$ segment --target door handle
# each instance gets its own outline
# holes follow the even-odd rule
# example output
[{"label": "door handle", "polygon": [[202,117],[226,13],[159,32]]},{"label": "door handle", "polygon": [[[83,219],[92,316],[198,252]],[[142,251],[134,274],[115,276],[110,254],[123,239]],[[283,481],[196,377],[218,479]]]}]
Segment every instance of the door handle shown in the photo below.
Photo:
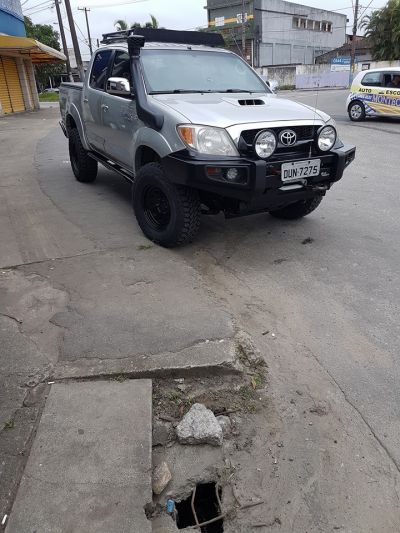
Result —
[{"label": "door handle", "polygon": [[102,104],[101,107],[103,111],[108,111],[109,107],[108,105]]},{"label": "door handle", "polygon": [[83,103],[88,103],[89,101],[89,99],[85,97],[83,101],[85,102]]}]

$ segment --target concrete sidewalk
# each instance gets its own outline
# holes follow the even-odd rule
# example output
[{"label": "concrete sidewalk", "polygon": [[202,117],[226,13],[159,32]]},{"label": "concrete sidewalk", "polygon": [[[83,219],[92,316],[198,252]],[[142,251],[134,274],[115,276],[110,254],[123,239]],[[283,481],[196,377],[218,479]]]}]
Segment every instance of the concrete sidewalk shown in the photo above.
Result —
[{"label": "concrete sidewalk", "polygon": [[[84,185],[75,180],[70,167],[67,142],[58,125],[59,109],[54,108],[0,119],[0,295],[0,514],[8,513],[15,494],[41,408],[42,402],[29,409],[23,406],[24,399],[52,376],[78,378],[133,374],[137,377],[150,377],[167,373],[177,375],[187,374],[195,366],[199,366],[204,375],[210,369],[223,372],[235,371],[235,326],[232,316],[214,296],[197,271],[187,263],[181,250],[165,250],[147,241],[138,227],[131,207],[129,186],[117,176],[101,167],[96,184]],[[21,454],[17,444],[24,430],[24,446]],[[29,416],[29,423],[17,422]]]},{"label": "concrete sidewalk", "polygon": [[39,427],[12,511],[6,533],[65,533],[69,531],[89,533],[133,533],[151,533],[151,523],[145,516],[144,505],[152,501],[151,482],[151,402],[151,382],[147,380],[120,382],[84,382],[53,385]]}]

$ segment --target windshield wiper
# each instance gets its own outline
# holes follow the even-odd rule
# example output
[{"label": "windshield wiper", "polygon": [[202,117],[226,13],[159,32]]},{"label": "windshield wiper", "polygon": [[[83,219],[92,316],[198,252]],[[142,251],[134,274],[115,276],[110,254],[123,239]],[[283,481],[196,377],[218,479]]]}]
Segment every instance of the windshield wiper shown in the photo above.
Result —
[{"label": "windshield wiper", "polygon": [[199,94],[207,92],[211,92],[208,90],[191,90],[177,89],[173,89],[175,90],[165,91],[152,91],[149,93],[150,95],[159,94],[191,94],[191,93],[195,94]]},{"label": "windshield wiper", "polygon": [[249,93],[251,94],[257,91],[253,91],[242,89],[231,88],[223,91],[219,91],[217,92],[232,93]]}]

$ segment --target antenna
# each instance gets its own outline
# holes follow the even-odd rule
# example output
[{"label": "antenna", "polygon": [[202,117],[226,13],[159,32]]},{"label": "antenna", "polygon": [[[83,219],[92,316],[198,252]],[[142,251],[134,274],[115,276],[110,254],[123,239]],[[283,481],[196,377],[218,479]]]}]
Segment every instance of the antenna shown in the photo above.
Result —
[{"label": "antenna", "polygon": [[[317,90],[315,104],[314,108],[313,125],[313,135],[314,133],[315,123],[316,119],[318,102],[319,98],[319,93],[320,83],[318,80],[317,86]],[[312,144],[310,144],[309,155],[309,159],[312,155]]]}]

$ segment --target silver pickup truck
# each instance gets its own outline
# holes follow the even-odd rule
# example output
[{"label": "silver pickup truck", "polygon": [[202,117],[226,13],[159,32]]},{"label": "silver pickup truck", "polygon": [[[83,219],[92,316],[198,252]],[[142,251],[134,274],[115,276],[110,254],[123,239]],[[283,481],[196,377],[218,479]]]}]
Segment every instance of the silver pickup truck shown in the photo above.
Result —
[{"label": "silver pickup truck", "polygon": [[96,179],[98,163],[117,172],[132,183],[132,203],[137,220],[144,234],[153,241],[167,247],[172,247],[192,240],[199,228],[201,215],[223,212],[227,218],[262,212],[284,219],[301,218],[316,209],[328,189],[342,177],[344,170],[355,158],[355,146],[345,146],[338,138],[334,121],[323,112],[276,96],[268,86],[242,58],[222,48],[223,40],[219,34],[165,30],[142,29],[104,34],[101,48],[93,54],[84,83],[63,83],[60,90],[61,126],[68,140],[72,171],[79,182],[92,182]]}]

